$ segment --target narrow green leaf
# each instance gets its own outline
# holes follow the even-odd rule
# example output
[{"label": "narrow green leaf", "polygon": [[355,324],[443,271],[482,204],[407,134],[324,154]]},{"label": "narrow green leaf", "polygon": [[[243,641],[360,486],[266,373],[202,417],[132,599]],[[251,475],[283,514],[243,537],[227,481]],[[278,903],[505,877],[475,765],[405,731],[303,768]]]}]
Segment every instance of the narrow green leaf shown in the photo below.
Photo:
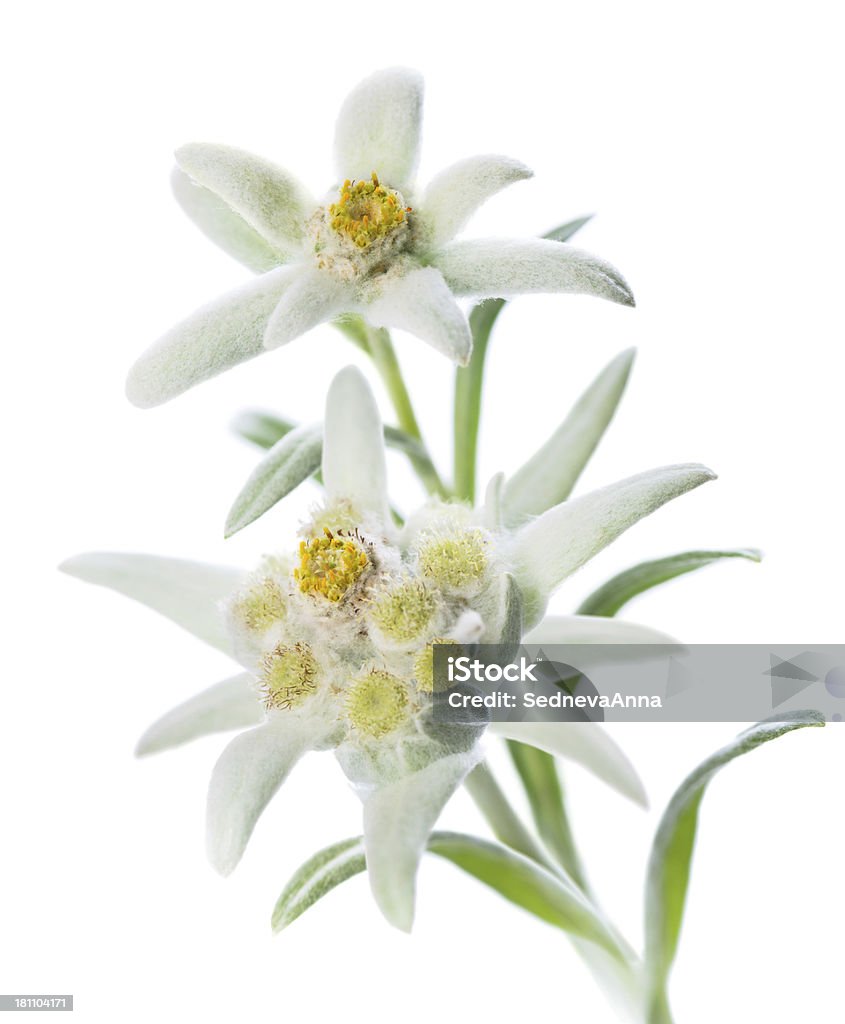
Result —
[{"label": "narrow green leaf", "polygon": [[660,822],[651,851],[646,884],[646,965],[649,1005],[648,1024],[672,1024],[666,993],[666,983],[677,949],[685,906],[697,827],[699,806],[708,783],[723,766],[767,742],[800,728],[824,726],[824,716],[815,710],[784,713],[759,723],[741,733],[732,741],[705,761],[687,777],[673,796]]},{"label": "narrow green leaf", "polygon": [[[571,883],[550,873],[533,861],[498,844],[469,835],[451,832],[433,832],[428,841],[428,850],[450,861],[510,901],[542,920],[570,934],[592,942],[607,952],[620,963],[627,963],[628,957],[611,930],[587,898]],[[363,840],[356,837],[334,845],[319,852],[299,869],[285,888],[272,913],[273,929],[279,932],[334,888],[366,868]]]},{"label": "narrow green leaf", "polygon": [[757,549],[735,549],[719,551],[691,551],[639,564],[613,577],[585,599],[577,610],[577,614],[612,617],[627,603],[642,592],[686,573],[691,572],[724,559],[741,558],[759,562],[763,556]]},{"label": "narrow green leaf", "polygon": [[[232,430],[238,435],[264,449],[268,449],[297,427],[295,423],[267,413],[251,410],[240,413],[232,423]],[[405,432],[393,426],[384,425],[385,444],[411,458],[423,458],[427,455],[422,444]]]},{"label": "narrow green leaf", "polygon": [[321,424],[297,427],[284,435],[268,452],[255,469],[236,499],[229,513],[225,527],[225,536],[229,537],[257,519],[319,469],[321,461],[323,444]]},{"label": "narrow green leaf", "polygon": [[567,815],[563,789],[555,760],[551,754],[519,741],[507,741],[508,749],[526,793],[534,822],[546,847],[577,885],[586,892],[588,887],[585,873],[575,846]]},{"label": "narrow green leaf", "polygon": [[296,423],[256,410],[247,410],[242,412],[232,421],[231,428],[233,432],[261,448],[268,449],[296,427]]},{"label": "narrow green leaf", "polygon": [[593,218],[593,214],[589,214],[557,226],[542,236],[547,239],[562,242],[566,242],[570,239]]},{"label": "narrow green leaf", "polygon": [[572,883],[552,874],[533,861],[498,844],[461,833],[439,832],[431,834],[429,851],[447,859],[512,902],[542,920],[572,935],[589,940],[604,949],[622,963],[628,959],[614,934],[584,894]]},{"label": "narrow green leaf", "polygon": [[614,415],[625,389],[636,350],[629,349],[617,356],[601,373],[579,399],[566,418],[549,439],[506,483],[503,494],[506,525],[513,527],[566,500],[605,432]]},{"label": "narrow green leaf", "polygon": [[275,932],[281,931],[334,888],[351,877],[364,871],[366,867],[363,838],[357,837],[333,845],[322,850],[303,864],[293,876],[276,903],[271,919],[272,927]]},{"label": "narrow green leaf", "polygon": [[[479,427],[486,355],[491,333],[498,317],[507,303],[502,299],[488,299],[474,306],[469,318],[473,341],[472,355],[468,366],[456,370],[454,401],[454,489],[458,497],[474,502]],[[562,224],[542,237],[564,243],[590,220],[590,215]]]}]

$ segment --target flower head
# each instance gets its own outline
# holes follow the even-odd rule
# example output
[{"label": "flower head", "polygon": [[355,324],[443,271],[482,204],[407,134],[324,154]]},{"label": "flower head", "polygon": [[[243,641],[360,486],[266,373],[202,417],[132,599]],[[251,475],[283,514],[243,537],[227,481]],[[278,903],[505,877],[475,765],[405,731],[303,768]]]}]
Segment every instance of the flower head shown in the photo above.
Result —
[{"label": "flower head", "polygon": [[[223,729],[254,726],[231,741],[214,768],[208,798],[208,851],[214,867],[226,874],[236,867],[264,807],[306,751],[331,749],[363,800],[368,869],[374,894],[385,915],[400,928],[411,927],[416,866],[442,807],[480,759],[483,725],[442,725],[432,716],[435,644],[665,640],[661,634],[625,623],[574,616],[542,619],[548,595],[571,573],[641,517],[713,476],[704,467],[684,465],[655,470],[534,514],[535,493],[492,486],[481,510],[434,498],[400,529],[392,523],[387,506],[382,424],[370,389],[356,368],[339,372],[328,393],[322,466],[327,500],[303,529],[304,540],[265,562],[252,574],[142,556],[89,555],[70,560],[63,568],[84,579],[113,587],[152,605],[237,659],[244,671],[184,703],[152,726],[138,746],[142,754]],[[578,759],[631,797],[640,798],[639,784],[623,755],[590,723],[534,723],[495,723],[490,730]]]},{"label": "flower head", "polygon": [[610,264],[568,244],[534,238],[454,241],[478,207],[506,186],[532,175],[523,164],[502,156],[479,156],[456,162],[419,191],[414,180],[419,148],[423,90],[420,75],[403,68],[373,73],[353,90],[340,110],[335,137],[336,182],[321,200],[314,199],[288,172],[262,158],[222,145],[192,144],[179,148],[173,182],[176,198],[203,232],[230,254],[260,275],[254,280],[206,306],[169,331],[131,369],[127,385],[128,397],[139,406],[154,406],[266,350],[283,345],[321,323],[351,314],[362,315],[375,327],[397,327],[418,336],[459,364],[468,362],[472,341],[467,319],[455,298],[507,297],[528,292],[587,292],[628,306],[634,302],[625,280]]}]

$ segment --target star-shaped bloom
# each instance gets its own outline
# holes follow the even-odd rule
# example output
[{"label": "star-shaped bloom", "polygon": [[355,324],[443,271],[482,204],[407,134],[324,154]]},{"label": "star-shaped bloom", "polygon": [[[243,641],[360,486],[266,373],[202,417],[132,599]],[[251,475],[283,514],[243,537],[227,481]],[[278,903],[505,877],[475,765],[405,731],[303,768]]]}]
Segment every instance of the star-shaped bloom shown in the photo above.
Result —
[{"label": "star-shaped bloom", "polygon": [[321,323],[352,314],[362,316],[374,327],[395,327],[417,336],[461,365],[469,360],[472,341],[467,319],[456,299],[467,295],[477,299],[543,292],[587,293],[632,306],[632,294],[621,274],[605,261],[567,244],[541,238],[454,240],[480,205],[507,185],[532,176],[523,163],[501,156],[477,156],[460,161],[439,174],[420,192],[414,183],[419,151],[423,85],[419,74],[401,68],[372,74],[353,90],[340,110],[335,137],[336,182],[322,200],[315,199],[287,171],[260,157],[224,145],[190,144],[178,149],[173,191],[184,209],[208,237],[260,276],[195,312],[168,332],[130,369],[126,393],[137,406],[150,407],[167,401],[195,385],[266,351],[284,345]]},{"label": "star-shaped bloom", "polygon": [[[87,554],[65,562],[64,570],[87,581],[108,586],[153,607],[239,662],[242,671],[181,704],[153,725],[139,742],[139,753],[151,753],[211,732],[248,727],[227,746],[214,768],[207,800],[208,850],[213,866],[226,875],[238,864],[261,813],[304,752],[331,749],[362,798],[368,871],[374,896],[387,918],[401,929],[412,925],[416,867],[441,809],[482,756],[483,725],[440,724],[433,718],[433,650],[437,643],[606,643],[667,642],[654,630],[621,621],[583,616],[543,617],[548,598],[561,582],[630,526],[671,499],[713,478],[703,466],[681,465],[654,470],[538,512],[536,487],[521,493],[494,479],[482,509],[433,499],[400,528],[393,524],[388,507],[382,425],[371,390],[358,370],[350,367],[338,373],[328,393],[321,465],[327,500],[303,529],[298,549],[267,559],[252,573],[139,555]],[[634,800],[643,800],[642,788],[627,759],[597,724],[585,723],[494,723],[489,730],[576,760]],[[524,480],[540,470],[536,461],[523,469]]]}]

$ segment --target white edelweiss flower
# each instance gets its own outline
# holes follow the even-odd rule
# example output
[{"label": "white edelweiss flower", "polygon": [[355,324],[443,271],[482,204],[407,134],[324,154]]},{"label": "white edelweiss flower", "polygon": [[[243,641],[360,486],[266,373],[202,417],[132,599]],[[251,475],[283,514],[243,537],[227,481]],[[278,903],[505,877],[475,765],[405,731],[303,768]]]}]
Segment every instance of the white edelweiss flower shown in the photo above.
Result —
[{"label": "white edelweiss flower", "polygon": [[288,172],[260,157],[223,145],[191,144],[178,149],[173,185],[177,201],[210,239],[261,276],[207,305],[169,331],[135,363],[129,374],[126,391],[132,403],[145,408],[161,404],[191,387],[265,351],[285,344],[322,322],[350,314],[362,314],[374,327],[394,327],[413,333],[461,365],[469,360],[472,342],[468,322],[455,297],[507,297],[532,292],[590,293],[621,304],[633,305],[632,293],[620,273],[607,262],[568,244],[534,238],[454,241],[478,207],[507,185],[532,176],[525,166],[511,158],[489,155],[467,158],[442,171],[419,193],[413,181],[419,152],[423,83],[417,72],[396,68],[373,73],[353,90],[340,110],[335,137],[336,182],[321,201],[312,197]]},{"label": "white edelweiss flower", "polygon": [[[322,466],[327,502],[305,529],[297,550],[265,560],[254,574],[169,559],[104,553],[80,555],[64,563],[63,570],[82,579],[115,589],[161,612],[197,636],[232,655],[244,670],[179,705],[149,728],[138,745],[140,755],[161,750],[209,733],[252,726],[229,743],[215,766],[208,795],[208,853],[215,868],[227,875],[238,863],[261,813],[301,756],[309,750],[334,749],[340,765],[362,798],[368,872],[374,896],[389,921],[403,929],[411,928],[417,865],[442,807],[482,757],[480,739],[485,726],[440,725],[432,719],[433,647],[436,643],[495,642],[564,643],[665,642],[668,638],[653,630],[617,620],[579,616],[541,618],[548,596],[564,579],[636,521],[713,476],[704,467],[684,465],[651,471],[555,506],[526,521],[517,494],[495,479],[479,511],[433,499],[400,530],[393,525],[388,509],[382,425],[372,393],[360,372],[351,366],[338,373],[328,393]],[[631,799],[644,801],[643,790],[628,760],[600,727],[592,723],[495,723],[489,730],[576,760]]]}]

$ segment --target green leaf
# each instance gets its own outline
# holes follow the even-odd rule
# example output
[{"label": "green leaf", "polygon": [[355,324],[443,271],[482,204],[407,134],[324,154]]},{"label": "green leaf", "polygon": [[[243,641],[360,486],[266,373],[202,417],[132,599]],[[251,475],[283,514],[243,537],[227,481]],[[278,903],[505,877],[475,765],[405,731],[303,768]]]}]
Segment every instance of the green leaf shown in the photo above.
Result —
[{"label": "green leaf", "polygon": [[529,801],[532,816],[542,840],[549,851],[583,892],[587,890],[586,876],[575,846],[567,815],[563,789],[555,760],[552,755],[522,742],[508,740],[507,746]]},{"label": "green leaf", "polygon": [[321,462],[323,444],[321,424],[297,427],[284,435],[268,452],[255,469],[236,499],[229,513],[225,527],[225,537],[230,537],[257,519],[319,469]]},{"label": "green leaf", "polygon": [[[473,341],[472,355],[468,366],[456,370],[454,402],[454,460],[455,492],[458,497],[474,502],[478,440],[485,362],[490,336],[497,319],[507,303],[502,299],[488,299],[474,306],[469,318]],[[590,215],[562,224],[542,237],[564,243],[590,220]]]},{"label": "green leaf", "polygon": [[334,888],[351,877],[364,871],[366,867],[363,839],[358,837],[335,844],[320,851],[301,866],[293,876],[279,898],[273,912],[271,921],[274,932],[281,931]]},{"label": "green leaf", "polygon": [[552,229],[543,236],[544,238],[560,242],[567,242],[572,237],[592,219],[593,215],[589,214],[564,223]]},{"label": "green leaf", "polygon": [[763,556],[757,549],[736,549],[719,551],[691,551],[639,564],[615,576],[587,597],[577,609],[577,614],[612,617],[627,603],[642,592],[686,573],[691,572],[724,559],[741,558],[759,562]]},{"label": "green leaf", "polygon": [[[264,449],[269,449],[283,437],[296,428],[295,423],[267,413],[249,410],[239,414],[232,423],[232,430],[238,435]],[[416,439],[396,427],[385,425],[384,430],[385,445],[411,458],[426,458],[424,446]]]},{"label": "green leaf", "polygon": [[503,501],[506,525],[512,527],[540,514],[568,498],[581,473],[592,455],[614,415],[626,386],[636,350],[629,349],[617,356],[600,374],[581,397],[563,422],[544,445],[507,481],[503,493]]},{"label": "green leaf", "polygon": [[[510,901],[542,920],[570,934],[593,942],[620,962],[626,963],[628,958],[610,929],[589,901],[574,885],[552,874],[529,859],[498,844],[469,835],[451,832],[433,832],[428,841],[428,850],[450,861]],[[299,869],[285,888],[272,913],[273,930],[280,931],[334,888],[366,868],[363,839],[357,838],[341,842],[319,852]]]},{"label": "green leaf", "polygon": [[272,448],[280,439],[294,429],[297,424],[292,421],[288,421],[270,414],[255,410],[248,410],[239,414],[231,424],[231,429],[241,437],[264,449]]},{"label": "green leaf", "polygon": [[672,1024],[666,993],[666,983],[677,949],[683,918],[698,820],[698,810],[707,785],[720,769],[735,759],[774,739],[801,728],[825,725],[824,715],[814,710],[784,713],[754,725],[706,760],[688,776],[673,796],[660,822],[651,851],[646,884],[646,968],[649,1004],[648,1024]]}]

